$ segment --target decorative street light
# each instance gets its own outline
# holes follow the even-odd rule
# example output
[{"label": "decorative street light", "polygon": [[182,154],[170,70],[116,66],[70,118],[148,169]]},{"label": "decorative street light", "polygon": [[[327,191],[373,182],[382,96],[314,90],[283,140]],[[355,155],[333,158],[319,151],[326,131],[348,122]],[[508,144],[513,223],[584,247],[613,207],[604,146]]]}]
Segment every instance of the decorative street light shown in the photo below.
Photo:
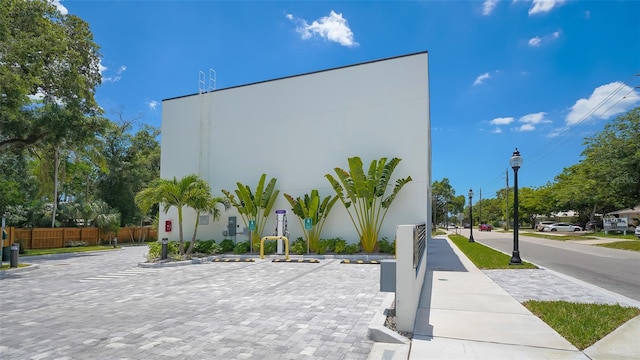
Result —
[{"label": "decorative street light", "polygon": [[523,160],[517,148],[516,148],[510,160],[510,164],[514,172],[514,220],[513,251],[512,256],[510,260],[510,265],[521,265],[522,261],[520,257],[519,248],[519,242],[518,235],[519,237],[518,196],[518,169],[522,166]]},{"label": "decorative street light", "polygon": [[472,189],[470,189],[468,193],[469,200],[470,218],[470,233],[469,242],[475,242],[473,236],[473,225],[472,206],[472,200],[473,194],[474,194]]}]

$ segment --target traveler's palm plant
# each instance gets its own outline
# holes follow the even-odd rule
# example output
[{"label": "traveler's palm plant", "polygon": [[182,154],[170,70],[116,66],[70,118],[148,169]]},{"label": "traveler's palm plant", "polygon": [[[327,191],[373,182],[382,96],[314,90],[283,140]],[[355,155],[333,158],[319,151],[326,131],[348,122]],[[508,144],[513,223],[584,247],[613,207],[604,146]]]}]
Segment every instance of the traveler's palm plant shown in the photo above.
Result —
[{"label": "traveler's palm plant", "polygon": [[358,157],[348,158],[349,168],[348,172],[340,168],[335,168],[337,180],[330,174],[325,175],[345,207],[359,235],[363,250],[370,253],[375,250],[382,224],[391,204],[402,187],[412,180],[410,176],[396,180],[392,193],[385,198],[385,194],[390,181],[391,175],[401,159],[393,157],[388,163],[385,157],[372,161],[367,174],[364,173],[362,160]]},{"label": "traveler's palm plant", "polygon": [[275,190],[276,179],[273,177],[265,187],[266,174],[262,174],[257,186],[254,194],[250,187],[239,182],[235,191],[236,197],[230,191],[222,189],[222,191],[229,203],[236,208],[243,220],[245,227],[249,227],[249,221],[255,221],[255,229],[252,233],[252,243],[255,244],[260,240],[268,217],[279,193],[279,190]]},{"label": "traveler's palm plant", "polygon": [[[306,194],[302,197],[294,198],[290,195],[285,193],[284,197],[288,200],[292,207],[292,212],[297,216],[304,233],[305,239],[311,251],[316,251],[316,246],[320,237],[321,232],[327,217],[332,207],[339,198],[328,196],[321,200],[318,190],[312,190],[310,194]],[[303,222],[306,219],[311,219],[312,223],[311,229],[306,229]]]}]

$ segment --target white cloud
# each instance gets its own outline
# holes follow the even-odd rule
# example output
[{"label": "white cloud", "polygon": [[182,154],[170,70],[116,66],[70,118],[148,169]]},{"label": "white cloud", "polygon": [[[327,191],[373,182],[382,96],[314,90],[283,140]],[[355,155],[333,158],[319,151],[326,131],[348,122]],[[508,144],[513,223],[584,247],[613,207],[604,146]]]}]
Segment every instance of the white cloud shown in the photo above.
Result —
[{"label": "white cloud", "polygon": [[559,38],[561,34],[561,30],[559,30],[547,35],[546,35],[542,38],[538,36],[531,38],[528,42],[529,46],[534,47],[540,47],[544,41],[544,44],[548,42]]},{"label": "white cloud", "polygon": [[101,59],[98,64],[99,72],[101,74],[109,68],[106,67],[102,64]]},{"label": "white cloud", "polygon": [[68,13],[68,9],[64,6],[61,3],[62,0],[49,0],[51,4],[53,4],[63,15],[67,15]]},{"label": "white cloud", "polygon": [[545,118],[546,113],[544,112],[540,112],[536,113],[528,114],[524,116],[522,116],[519,120],[519,122],[521,122],[529,124],[534,124],[532,125],[543,123],[551,123],[551,121]]},{"label": "white cloud", "polygon": [[562,128],[557,128],[547,133],[546,137],[550,138],[554,138],[559,136],[568,131],[568,127],[560,127]]},{"label": "white cloud", "polygon": [[349,28],[347,20],[341,15],[331,10],[329,15],[313,21],[310,25],[305,19],[294,19],[294,15],[288,14],[285,16],[290,20],[294,21],[298,24],[296,31],[301,34],[303,39],[310,39],[314,34],[330,41],[336,42],[344,46],[353,47],[360,45],[354,40],[354,35],[351,29]]},{"label": "white cloud", "polygon": [[507,125],[511,123],[515,120],[513,117],[503,117],[501,118],[496,118],[490,121],[490,124],[493,125]]},{"label": "white cloud", "polygon": [[551,11],[554,7],[559,6],[566,1],[564,0],[533,0],[532,6],[529,10],[529,15],[535,15],[533,14],[543,13]]},{"label": "white cloud", "polygon": [[502,133],[502,129],[498,127],[497,127],[491,132],[494,134],[498,134]]},{"label": "white cloud", "polygon": [[486,16],[491,14],[495,9],[497,5],[498,0],[485,0],[483,4],[483,15],[485,15]]},{"label": "white cloud", "polygon": [[153,100],[146,102],[146,103],[150,110],[155,111],[160,102]]},{"label": "white cloud", "polygon": [[485,80],[490,78],[490,74],[488,72],[483,74],[482,74],[477,77],[473,84],[474,86],[482,84],[484,80]]},{"label": "white cloud", "polygon": [[542,40],[540,37],[536,36],[537,37],[531,38],[528,42],[529,46],[534,47],[539,47],[541,44]]},{"label": "white cloud", "polygon": [[546,123],[551,123],[551,121],[545,118],[546,112],[539,112],[525,115],[521,117],[517,122],[525,123],[514,130],[521,132],[527,131],[531,131],[535,130],[537,124]]},{"label": "white cloud", "polygon": [[597,87],[588,99],[583,98],[576,101],[576,103],[571,107],[570,111],[565,120],[567,125],[574,125],[580,122],[589,120],[606,119],[626,111],[640,101],[640,93],[633,88],[621,82],[613,82],[608,84]]},{"label": "white cloud", "polygon": [[127,67],[123,65],[118,68],[115,72],[115,76],[105,76],[104,73],[108,71],[108,67],[103,66],[101,62],[99,65],[99,69],[102,76],[102,81],[106,83],[107,82],[117,82],[121,80],[121,76],[123,72],[127,70]]},{"label": "white cloud", "polygon": [[535,130],[535,126],[532,124],[524,124],[519,127],[515,128],[516,131],[520,132],[524,132],[531,131]]}]

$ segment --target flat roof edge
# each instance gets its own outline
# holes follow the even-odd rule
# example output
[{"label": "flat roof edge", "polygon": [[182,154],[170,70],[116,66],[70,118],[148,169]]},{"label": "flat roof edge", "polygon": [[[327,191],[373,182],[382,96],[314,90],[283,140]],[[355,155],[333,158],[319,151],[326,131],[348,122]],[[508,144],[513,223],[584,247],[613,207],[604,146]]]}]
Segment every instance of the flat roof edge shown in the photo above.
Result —
[{"label": "flat roof edge", "polygon": [[[245,84],[237,85],[212,91],[215,92],[233,89],[243,87],[265,83],[275,81],[298,77],[309,75],[352,67],[374,63],[379,62],[391,60],[423,54],[428,54],[427,50],[395,56],[373,60],[331,68],[304,73],[286,76],[272,79],[259,81]],[[162,102],[172,100],[193,96],[201,94],[199,93],[190,94],[184,95],[168,98],[161,100]]]}]

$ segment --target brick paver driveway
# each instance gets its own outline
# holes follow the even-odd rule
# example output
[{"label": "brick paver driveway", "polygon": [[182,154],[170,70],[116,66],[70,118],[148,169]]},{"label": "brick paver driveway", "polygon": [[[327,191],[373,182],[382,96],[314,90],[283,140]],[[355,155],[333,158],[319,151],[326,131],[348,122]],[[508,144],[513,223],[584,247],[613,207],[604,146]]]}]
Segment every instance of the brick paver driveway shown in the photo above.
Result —
[{"label": "brick paver driveway", "polygon": [[368,325],[386,294],[379,292],[379,265],[341,265],[338,260],[322,260],[318,263],[274,263],[267,259],[254,262],[227,263],[213,262],[176,267],[142,268],[136,265],[145,260],[146,247],[128,247],[123,250],[20,259],[41,265],[39,269],[0,277],[0,358],[5,359],[359,359],[366,359],[373,343],[366,338]]}]

